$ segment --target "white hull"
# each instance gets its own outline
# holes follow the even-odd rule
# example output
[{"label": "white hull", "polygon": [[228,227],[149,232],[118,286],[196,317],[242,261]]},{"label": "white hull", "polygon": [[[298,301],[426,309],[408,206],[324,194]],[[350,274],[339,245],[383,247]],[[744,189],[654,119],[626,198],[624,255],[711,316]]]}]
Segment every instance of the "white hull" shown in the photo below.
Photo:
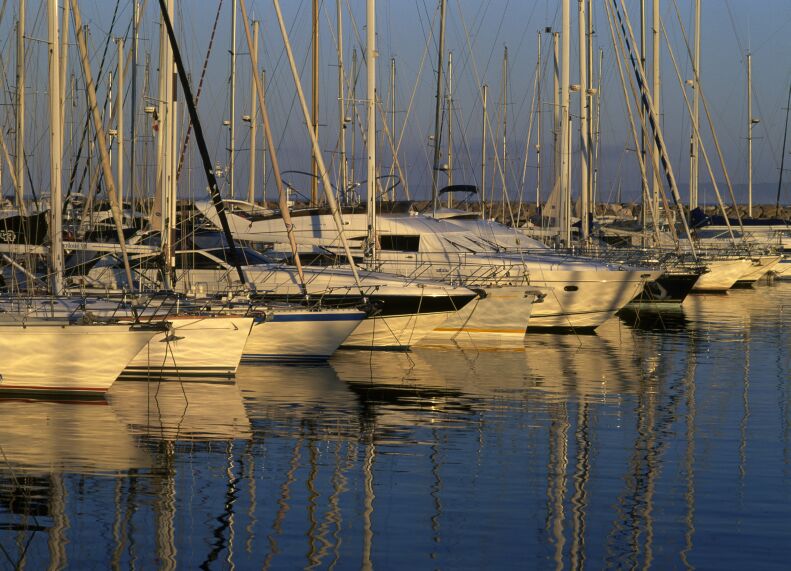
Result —
[{"label": "white hull", "polygon": [[752,270],[752,260],[748,259],[740,259],[736,260],[725,260],[707,261],[706,264],[710,271],[701,275],[695,285],[692,291],[703,292],[723,292],[729,289],[744,275],[750,270]]},{"label": "white hull", "polygon": [[13,391],[99,395],[107,391],[126,366],[157,333],[156,331],[133,329],[128,325],[74,325],[28,322],[24,327],[20,324],[0,324],[0,391]]},{"label": "white hull", "polygon": [[407,349],[422,340],[438,327],[444,323],[454,314],[449,312],[439,312],[437,313],[425,313],[400,316],[370,317],[362,321],[342,345],[342,347]]},{"label": "white hull", "polygon": [[787,257],[783,257],[780,261],[772,270],[776,277],[776,278],[784,280],[791,280],[791,258]]},{"label": "white hull", "polygon": [[224,377],[233,376],[237,369],[254,320],[248,317],[211,316],[209,317],[168,317],[168,321],[172,324],[172,330],[157,334],[137,355],[128,365],[122,375],[138,377],[151,375],[161,377],[185,378],[194,377]]},{"label": "white hull", "polygon": [[276,310],[264,320],[256,320],[245,345],[243,362],[272,361],[323,361],[328,359],[359,325],[366,315],[362,312],[354,310],[326,310],[322,311],[294,310],[281,311]]},{"label": "white hull", "polygon": [[782,258],[779,256],[762,256],[753,260],[753,266],[739,278],[738,282],[747,283],[755,283],[764,277],[778,265]]},{"label": "white hull", "polygon": [[459,340],[469,339],[474,340],[509,338],[522,339],[526,333],[529,320],[533,311],[536,298],[535,289],[527,290],[523,287],[510,286],[498,288],[485,288],[486,297],[474,300],[433,331],[427,339],[432,340],[446,339]]},{"label": "white hull", "polygon": [[529,324],[531,330],[544,328],[551,329],[597,328],[638,295],[646,283],[657,278],[661,274],[657,272],[631,271],[562,271],[557,270],[545,273],[546,279],[542,281],[531,278],[531,284],[548,291],[542,302],[535,305]]}]

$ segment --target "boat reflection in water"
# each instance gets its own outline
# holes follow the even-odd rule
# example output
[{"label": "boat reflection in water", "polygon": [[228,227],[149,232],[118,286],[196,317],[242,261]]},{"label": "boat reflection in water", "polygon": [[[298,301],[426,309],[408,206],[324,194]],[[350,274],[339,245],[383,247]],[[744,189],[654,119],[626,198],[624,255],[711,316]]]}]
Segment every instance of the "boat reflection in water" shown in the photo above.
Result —
[{"label": "boat reflection in water", "polygon": [[[0,545],[13,568],[22,568],[26,562],[33,568],[63,569],[68,565],[67,547],[70,542],[78,541],[82,533],[69,531],[80,525],[79,513],[94,513],[108,497],[94,498],[90,490],[81,485],[85,478],[92,479],[104,475],[107,482],[120,481],[119,476],[150,468],[152,460],[148,453],[138,447],[126,427],[104,400],[56,401],[52,400],[2,399],[0,403],[0,526]],[[81,475],[75,479],[70,474]]]},{"label": "boat reflection in water", "polygon": [[[117,382],[108,395],[109,406],[85,406],[74,426],[64,423],[67,416],[34,412],[56,404],[20,402],[2,409],[0,445],[10,462],[1,469],[0,543],[13,558],[25,553],[27,568],[94,565],[98,567],[377,568],[717,567],[725,551],[735,567],[748,567],[755,554],[741,547],[771,544],[764,557],[780,566],[789,532],[784,524],[791,486],[786,467],[791,464],[791,394],[788,355],[776,348],[790,346],[781,310],[791,291],[789,286],[717,296],[693,296],[673,313],[623,315],[602,325],[595,335],[527,335],[520,347],[472,345],[415,347],[411,352],[340,351],[325,365],[240,366],[235,384]],[[50,459],[31,458],[20,437],[43,439],[37,445]],[[723,532],[733,537],[735,547],[709,548]],[[93,435],[94,439],[67,438],[77,428]],[[42,426],[35,436],[23,424]],[[25,464],[42,474],[25,474]]]}]

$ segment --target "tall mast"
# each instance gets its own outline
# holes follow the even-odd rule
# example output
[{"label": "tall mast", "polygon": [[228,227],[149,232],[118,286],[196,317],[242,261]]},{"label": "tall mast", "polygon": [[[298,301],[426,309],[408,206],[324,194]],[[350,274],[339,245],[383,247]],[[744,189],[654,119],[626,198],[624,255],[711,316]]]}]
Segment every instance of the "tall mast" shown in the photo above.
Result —
[{"label": "tall mast", "polygon": [[586,0],[578,0],[579,61],[580,75],[580,213],[581,217],[580,236],[581,241],[587,241],[588,235],[589,183],[588,176],[589,144],[588,137],[589,133],[588,114],[588,63],[586,34],[587,30],[586,19]]},{"label": "tall mast", "polygon": [[17,30],[16,73],[16,109],[17,113],[16,122],[16,148],[15,167],[17,183],[17,207],[21,215],[26,211],[24,200],[25,182],[25,157],[24,153],[25,135],[25,44],[24,40],[26,4],[26,0],[19,0],[19,16]]},{"label": "tall mast", "polygon": [[303,270],[294,233],[294,225],[292,224],[286,192],[283,183],[273,136],[271,130],[268,111],[265,100],[264,73],[259,81],[256,71],[258,67],[258,50],[252,46],[253,40],[249,24],[245,2],[242,0],[240,5],[244,27],[245,37],[248,43],[248,48],[251,54],[251,69],[253,74],[252,78],[256,86],[257,101],[252,101],[252,105],[260,107],[264,131],[264,138],[270,150],[272,167],[278,194],[278,198],[281,215],[285,226],[298,276],[303,293],[307,295]]},{"label": "tall mast", "polygon": [[[349,262],[356,284],[362,295],[363,291],[358,272],[344,231],[342,218],[334,196],[317,137],[310,127],[310,115],[300,81],[299,75],[280,6],[279,0],[273,0],[279,28],[284,42],[287,57],[293,80],[297,91],[297,95],[311,142],[312,147],[317,161],[325,196],[333,217],[334,222],[346,256]],[[367,0],[372,4],[374,0]]]},{"label": "tall mast", "polygon": [[340,188],[341,196],[346,193],[348,183],[347,176],[346,151],[346,128],[345,81],[345,72],[343,54],[343,33],[342,0],[336,0],[337,37],[338,81],[339,131],[339,162]]},{"label": "tall mast", "polygon": [[135,0],[134,4],[133,23],[133,39],[131,65],[132,65],[130,94],[132,103],[130,117],[131,115],[130,136],[130,176],[131,180],[130,193],[130,201],[133,214],[135,209],[135,192],[136,182],[135,178],[136,156],[135,151],[137,114],[136,116],[137,102],[137,63],[139,20],[139,16],[140,8],[139,3]]},{"label": "tall mast", "polygon": [[482,123],[481,127],[482,131],[481,138],[481,200],[481,218],[485,220],[486,202],[486,158],[487,116],[487,107],[488,85],[483,83],[482,88]]},{"label": "tall mast", "polygon": [[441,129],[440,120],[442,101],[442,84],[445,26],[446,4],[446,0],[440,0],[440,25],[438,49],[437,78],[436,91],[434,135],[434,153],[432,167],[432,203],[433,213],[435,216],[438,206],[438,175],[440,168],[440,137]]},{"label": "tall mast", "polygon": [[236,36],[237,26],[237,0],[232,0],[232,7],[231,39],[230,54],[230,107],[229,130],[229,156],[228,169],[229,197],[235,198],[235,178],[234,174],[235,168],[235,118],[236,112],[235,107],[236,85],[236,52],[237,40]]},{"label": "tall mast", "polygon": [[[314,134],[318,139],[319,117],[319,0],[312,0],[312,102],[311,123]],[[314,153],[312,153],[311,169],[312,173],[311,180],[311,205],[316,205],[318,201],[318,172],[317,161]]]},{"label": "tall mast", "polygon": [[[396,129],[396,59],[391,56],[390,65],[390,83],[391,105],[390,114],[391,112],[391,139],[397,142]],[[396,191],[394,186],[391,191],[390,200],[394,202],[396,199]],[[396,163],[397,157],[394,155],[390,171],[391,176]]]},{"label": "tall mast", "polygon": [[[448,80],[446,100],[447,99],[448,126],[447,157],[447,183],[450,187],[453,183],[453,114],[452,83],[453,79],[452,56],[452,51],[448,53],[448,69],[447,76]],[[452,207],[452,194],[448,192],[448,207]]]},{"label": "tall mast", "polygon": [[351,148],[352,148],[351,161],[351,168],[347,173],[349,185],[354,187],[356,176],[356,166],[355,162],[356,156],[357,126],[357,88],[358,66],[358,60],[357,49],[353,47],[352,56],[352,71],[351,78],[352,82],[351,89],[351,105],[352,115],[350,124],[352,125],[351,131],[352,135]]},{"label": "tall mast", "polygon": [[61,149],[62,151],[65,129],[65,116],[66,100],[67,78],[69,39],[69,30],[70,6],[67,0],[63,6],[62,23],[60,31],[61,40],[60,53],[60,98],[61,126],[62,130],[61,141]]},{"label": "tall mast", "polygon": [[[256,101],[257,97],[256,87],[257,83],[256,79],[258,72],[254,67],[251,67],[250,126],[250,144],[248,192],[247,201],[251,204],[255,202],[255,193],[257,150],[257,137],[258,115],[257,117],[258,106]],[[253,47],[251,55],[254,61],[258,61],[259,27],[259,21],[253,21],[252,26],[252,36]]]},{"label": "tall mast", "polygon": [[[660,73],[661,67],[660,28],[661,30],[660,0],[653,0],[652,23],[652,37],[653,41],[652,52],[653,61],[652,66],[653,77],[652,84],[652,92],[655,108],[661,118],[661,107],[660,103],[661,89],[661,77]],[[654,172],[653,183],[653,192],[652,196],[653,204],[653,214],[658,217],[661,187],[660,172]],[[655,220],[654,225],[658,224],[660,220]]]},{"label": "tall mast", "polygon": [[560,138],[560,85],[559,32],[552,32],[553,48],[553,186],[560,183],[560,165],[561,161],[560,156],[560,147],[561,143]]},{"label": "tall mast", "polygon": [[[639,18],[640,30],[639,59],[642,69],[646,70],[646,31],[645,0],[640,0],[639,10],[640,10]],[[641,141],[639,151],[644,164],[646,160],[647,134],[646,107],[645,102],[641,100],[640,107]],[[647,206],[650,199],[647,181],[641,180],[641,193],[642,201],[641,216],[644,240],[647,232],[648,217],[647,214],[648,209]]]},{"label": "tall mast", "polygon": [[692,82],[693,93],[692,128],[690,151],[690,209],[695,209],[698,205],[698,158],[699,142],[698,135],[699,115],[699,91],[698,79],[700,75],[700,0],[695,0],[695,17],[693,77]]},{"label": "tall mast", "polygon": [[542,119],[541,111],[542,101],[541,97],[542,93],[541,70],[541,46],[542,36],[539,29],[537,41],[537,50],[536,87],[537,93],[536,118],[537,122],[536,155],[536,208],[540,207],[541,181],[541,154],[542,132]]},{"label": "tall mast", "polygon": [[77,0],[70,0],[73,14],[75,31],[82,67],[84,71],[89,110],[96,135],[96,144],[100,153],[102,172],[107,188],[107,193],[121,251],[128,287],[134,292],[134,284],[127,254],[126,245],[122,224],[122,213],[118,203],[115,187],[115,183],[110,164],[107,141],[104,128],[98,106],[95,86],[92,75],[86,37],[86,31],[83,27],[79,6]]},{"label": "tall mast", "polygon": [[566,245],[570,245],[571,233],[569,216],[570,194],[570,159],[569,144],[570,140],[569,109],[570,50],[570,11],[569,0],[562,0],[561,19],[562,24],[561,37],[561,63],[560,86],[560,190],[561,202],[564,206],[561,210],[562,225],[561,223],[562,237]]},{"label": "tall mast", "polygon": [[61,151],[62,145],[60,92],[60,65],[58,27],[58,11],[57,0],[48,0],[48,40],[49,60],[48,64],[49,76],[50,134],[50,144],[51,230],[51,253],[53,270],[52,289],[52,295],[60,295],[63,290],[63,272],[64,268],[62,234],[62,201],[61,188],[62,160]]},{"label": "tall mast", "polygon": [[781,160],[779,178],[776,199],[776,207],[779,208],[780,204],[780,199],[784,170],[784,164],[785,160],[789,118],[789,113],[791,113],[791,84],[789,88],[786,110],[784,133],[783,142],[781,153]]},{"label": "tall mast", "polygon": [[[175,211],[175,177],[172,168],[174,151],[173,146],[173,126],[175,122],[173,99],[174,86],[173,81],[173,56],[164,21],[160,24],[160,45],[159,110],[158,172],[161,219],[161,250],[166,270],[163,277],[163,286],[167,289],[171,288],[171,276],[175,263],[174,241]],[[166,0],[168,18],[173,21],[175,0]]]},{"label": "tall mast", "polygon": [[747,94],[748,116],[748,134],[747,138],[748,148],[748,208],[747,215],[752,218],[752,132],[754,121],[752,115],[752,74],[751,53],[747,52]]},{"label": "tall mast", "polygon": [[376,27],[375,0],[366,0],[366,58],[367,80],[366,110],[367,116],[367,134],[366,138],[367,156],[367,198],[369,242],[372,259],[376,260],[376,244],[377,240],[376,229],[376,120],[375,112],[376,92],[375,60],[376,56]]},{"label": "tall mast", "polygon": [[592,220],[595,212],[594,181],[596,174],[596,170],[594,156],[594,97],[595,93],[593,88],[594,84],[593,39],[594,30],[593,25],[594,16],[593,9],[594,4],[592,0],[587,0],[587,41],[586,41],[588,61],[587,62],[587,78],[588,92],[586,93],[587,113],[588,151],[587,155],[588,171],[588,217]]},{"label": "tall mast", "polygon": [[505,223],[505,216],[507,197],[507,187],[506,183],[507,179],[507,119],[508,97],[508,49],[506,45],[504,48],[502,68],[502,84],[503,126],[502,149],[502,201],[501,206],[502,216],[501,220]]},{"label": "tall mast", "polygon": [[124,186],[124,43],[123,38],[118,37],[116,41],[117,45],[117,85],[118,85],[116,102],[117,132],[117,191],[119,204],[123,204]]}]

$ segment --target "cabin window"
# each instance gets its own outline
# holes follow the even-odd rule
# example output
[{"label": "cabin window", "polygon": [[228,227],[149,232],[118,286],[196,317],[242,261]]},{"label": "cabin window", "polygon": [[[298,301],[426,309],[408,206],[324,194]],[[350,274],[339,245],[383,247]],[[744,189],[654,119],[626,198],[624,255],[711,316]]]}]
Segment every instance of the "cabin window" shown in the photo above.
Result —
[{"label": "cabin window", "polygon": [[420,236],[418,235],[396,235],[387,234],[379,236],[380,250],[419,252]]},{"label": "cabin window", "polygon": [[198,252],[188,253],[180,253],[176,255],[176,268],[181,270],[190,269],[195,269],[216,270],[223,269],[222,265],[216,261]]},{"label": "cabin window", "polygon": [[570,292],[577,291],[579,290],[578,286],[573,285],[569,285],[564,287],[564,291]]}]

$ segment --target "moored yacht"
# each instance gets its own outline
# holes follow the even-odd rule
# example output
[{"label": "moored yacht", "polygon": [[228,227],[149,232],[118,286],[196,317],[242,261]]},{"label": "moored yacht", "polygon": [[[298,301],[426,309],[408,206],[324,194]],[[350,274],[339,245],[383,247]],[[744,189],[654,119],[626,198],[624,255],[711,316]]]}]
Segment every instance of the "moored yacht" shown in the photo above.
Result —
[{"label": "moored yacht", "polygon": [[0,392],[18,392],[44,394],[62,394],[86,396],[101,396],[107,391],[127,365],[162,329],[149,325],[122,323],[103,323],[71,322],[61,319],[20,319],[12,314],[3,314],[0,324]]},{"label": "moored yacht", "polygon": [[[411,204],[399,203],[389,212],[377,216],[377,258],[371,264],[378,269],[411,277],[416,276],[485,290],[504,283],[510,287],[537,288],[545,294],[543,301],[531,308],[529,328],[575,329],[582,328],[592,329],[604,322],[639,293],[646,283],[656,279],[662,272],[638,268],[619,267],[571,256],[556,255],[543,245],[499,224],[471,219],[436,219],[416,213]],[[229,201],[228,222],[235,237],[241,240],[270,244],[283,244],[287,239],[276,212],[238,201]],[[337,248],[337,237],[331,217],[322,210],[311,209],[291,213],[297,242],[331,251]],[[346,235],[362,260],[367,243],[367,217],[363,210],[347,208],[343,214]],[[218,220],[211,204],[198,202],[198,207],[213,224]],[[481,311],[480,315],[491,315],[489,311]]]},{"label": "moored yacht", "polygon": [[[351,269],[327,267],[304,267],[305,284],[301,283],[296,267],[270,261],[249,248],[237,248],[245,263],[240,268],[247,284],[261,306],[270,303],[306,303],[327,308],[353,308],[364,302],[374,307],[371,315],[360,322],[343,344],[349,346],[407,348],[421,339],[463,308],[478,295],[468,288],[421,280],[407,280],[400,276],[369,271],[359,271],[361,283],[358,287]],[[176,291],[200,297],[244,290],[229,260],[230,252],[220,243],[213,248],[181,250],[176,253]],[[120,290],[126,287],[124,272],[109,258],[98,263],[84,276],[80,278],[81,288]],[[158,269],[142,260],[137,270],[144,279],[155,280]],[[328,323],[315,322],[318,328]],[[347,321],[348,316],[341,316],[338,320]]]}]

